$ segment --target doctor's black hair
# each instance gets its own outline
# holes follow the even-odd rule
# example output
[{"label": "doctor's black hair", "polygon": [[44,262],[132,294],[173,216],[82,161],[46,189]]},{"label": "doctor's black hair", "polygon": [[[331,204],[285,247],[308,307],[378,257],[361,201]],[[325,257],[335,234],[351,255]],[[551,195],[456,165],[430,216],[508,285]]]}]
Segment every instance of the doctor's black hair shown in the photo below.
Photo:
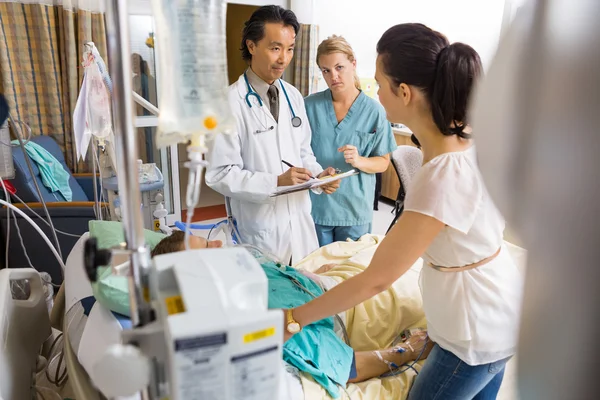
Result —
[{"label": "doctor's black hair", "polygon": [[297,35],[300,27],[300,25],[294,12],[275,5],[261,6],[253,13],[248,21],[246,21],[242,34],[241,46],[242,56],[243,60],[250,61],[252,56],[245,41],[250,40],[256,43],[264,38],[265,23],[281,23],[285,26],[292,26],[296,35]]},{"label": "doctor's black hair", "polygon": [[[468,113],[469,100],[474,83],[482,73],[482,65],[478,53],[471,47],[462,43],[450,43],[444,35],[418,23],[408,23],[394,26],[386,31],[377,44],[377,51],[381,59],[385,74],[389,77],[392,83],[392,89],[395,94],[400,83],[417,87],[423,91],[429,103],[434,121],[441,133],[448,136],[454,135],[469,139],[471,135],[463,131],[468,123]],[[418,142],[414,136],[412,142]]]}]

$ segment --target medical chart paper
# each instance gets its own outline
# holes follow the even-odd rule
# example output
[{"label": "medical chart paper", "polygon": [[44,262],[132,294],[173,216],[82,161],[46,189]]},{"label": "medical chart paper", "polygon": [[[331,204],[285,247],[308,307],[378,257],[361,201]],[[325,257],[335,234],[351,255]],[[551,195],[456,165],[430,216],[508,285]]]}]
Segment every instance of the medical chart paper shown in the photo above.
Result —
[{"label": "medical chart paper", "polygon": [[289,186],[284,186],[278,187],[276,191],[271,194],[270,197],[275,197],[292,193],[305,190],[311,190],[338,180],[346,178],[350,176],[356,175],[360,172],[354,169],[353,169],[346,172],[321,178],[311,179],[307,182],[295,185]]}]

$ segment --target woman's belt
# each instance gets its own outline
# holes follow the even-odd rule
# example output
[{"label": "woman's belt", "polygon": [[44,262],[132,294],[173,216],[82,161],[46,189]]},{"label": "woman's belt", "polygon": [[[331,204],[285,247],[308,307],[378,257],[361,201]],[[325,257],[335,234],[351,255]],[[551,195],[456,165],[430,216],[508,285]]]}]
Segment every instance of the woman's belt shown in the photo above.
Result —
[{"label": "woman's belt", "polygon": [[460,272],[470,270],[479,267],[488,263],[495,259],[499,255],[501,251],[501,246],[493,255],[475,263],[459,267],[445,267],[434,265],[430,263],[427,263],[429,266],[441,272]]}]

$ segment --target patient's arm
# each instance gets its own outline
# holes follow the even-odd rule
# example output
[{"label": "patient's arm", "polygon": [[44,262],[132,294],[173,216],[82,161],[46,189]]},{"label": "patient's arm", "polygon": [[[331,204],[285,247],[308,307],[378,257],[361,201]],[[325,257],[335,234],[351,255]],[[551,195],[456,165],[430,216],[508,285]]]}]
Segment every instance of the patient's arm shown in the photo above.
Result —
[{"label": "patient's arm", "polygon": [[407,340],[405,343],[386,349],[375,351],[365,351],[355,352],[356,368],[357,376],[348,382],[354,383],[365,381],[372,378],[379,377],[385,373],[400,369],[401,370],[407,369],[411,362],[418,361],[426,359],[433,347],[433,342],[428,338],[425,330]]},{"label": "patient's arm", "polygon": [[317,284],[321,284],[321,280],[320,280],[319,276],[314,273],[308,271],[304,269],[297,269],[297,273],[298,272],[317,283]]},{"label": "patient's arm", "polygon": [[311,272],[301,268],[297,269],[297,271],[318,284],[323,287],[323,282],[320,276],[319,275],[324,273],[327,272],[339,264],[325,264],[313,272]]}]

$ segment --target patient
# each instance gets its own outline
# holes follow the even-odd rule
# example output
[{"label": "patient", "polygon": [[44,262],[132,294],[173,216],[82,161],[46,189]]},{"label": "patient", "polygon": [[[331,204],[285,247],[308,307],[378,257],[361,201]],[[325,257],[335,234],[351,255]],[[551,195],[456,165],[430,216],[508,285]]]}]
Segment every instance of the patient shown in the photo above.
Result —
[{"label": "patient", "polygon": [[[427,338],[426,330],[417,330],[408,339],[390,348],[355,352],[335,334],[333,320],[330,318],[311,325],[292,337],[284,346],[284,360],[301,370],[308,373],[334,397],[337,391],[336,385],[345,386],[347,382],[361,382],[390,372],[401,371],[414,360],[426,358],[433,345]],[[302,305],[313,298],[298,287],[297,281],[317,296],[323,293],[318,274],[330,270],[333,265],[325,265],[313,273],[273,263],[261,263],[269,281],[269,309],[276,309]],[[185,250],[184,241],[184,232],[174,231],[172,235],[165,238],[152,250],[152,256]],[[221,241],[209,241],[199,236],[190,236],[190,247],[194,249],[217,248],[222,246]]]}]

